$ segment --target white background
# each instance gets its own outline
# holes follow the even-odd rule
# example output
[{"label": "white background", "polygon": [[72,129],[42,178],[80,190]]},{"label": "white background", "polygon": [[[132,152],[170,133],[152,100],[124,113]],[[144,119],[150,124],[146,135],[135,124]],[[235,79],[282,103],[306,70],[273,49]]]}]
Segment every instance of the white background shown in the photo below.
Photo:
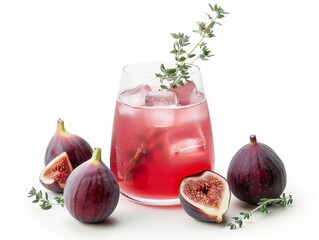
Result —
[{"label": "white background", "polygon": [[160,1],[156,0],[80,1],[61,0],[53,1],[9,1],[0,1],[0,61],[1,99],[1,132],[6,134],[0,151],[5,153],[1,158],[1,218],[0,235],[10,239],[17,237],[21,239],[218,239],[286,238],[293,236],[302,237],[309,233],[315,233],[318,226],[317,208],[318,204],[318,116],[318,101],[315,83],[319,79],[315,72],[318,67],[318,46],[314,34],[319,27],[315,17],[315,1],[280,1],[276,0],[260,1],[249,0],[233,1],[220,0],[216,2],[231,13],[222,21],[223,26],[216,28],[216,37],[208,43],[215,56],[209,62],[198,63],[201,68],[210,109],[215,143],[216,171],[225,176],[229,162],[238,149],[248,142],[250,134],[255,133],[259,141],[265,143],[274,149],[284,162],[287,170],[288,182],[285,192],[294,196],[294,205],[283,209],[273,208],[267,216],[257,213],[239,230],[231,231],[225,226],[231,217],[249,208],[233,197],[223,224],[209,224],[196,221],[188,216],[181,208],[158,208],[141,206],[121,198],[116,210],[106,222],[98,225],[87,225],[74,220],[64,208],[56,207],[48,211],[42,210],[26,196],[31,187],[44,190],[37,179],[44,165],[44,153],[49,140],[54,133],[57,119],[62,117],[68,130],[83,137],[94,147],[101,147],[103,161],[108,164],[114,106],[122,67],[135,62],[172,59],[171,50],[173,41],[169,33],[182,31],[190,35],[193,42],[197,36],[190,31],[196,28],[196,21],[206,20],[204,12],[208,11],[208,0],[182,0]]}]

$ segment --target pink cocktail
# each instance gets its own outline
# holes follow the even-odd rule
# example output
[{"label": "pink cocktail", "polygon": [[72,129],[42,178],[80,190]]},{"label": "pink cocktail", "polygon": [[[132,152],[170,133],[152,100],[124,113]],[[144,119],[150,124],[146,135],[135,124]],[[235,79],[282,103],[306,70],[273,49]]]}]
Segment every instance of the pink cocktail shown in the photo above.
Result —
[{"label": "pink cocktail", "polygon": [[[178,190],[181,180],[185,177],[207,169],[214,169],[214,151],[210,117],[206,99],[200,84],[195,82],[201,77],[198,67],[192,75],[194,81],[170,90],[159,91],[156,82],[151,79],[143,84],[132,85],[121,90],[116,103],[114,118],[110,163],[111,169],[119,181],[122,194],[133,200],[146,204],[163,205],[178,204]],[[128,69],[124,70],[124,79],[132,79],[133,73]]]}]

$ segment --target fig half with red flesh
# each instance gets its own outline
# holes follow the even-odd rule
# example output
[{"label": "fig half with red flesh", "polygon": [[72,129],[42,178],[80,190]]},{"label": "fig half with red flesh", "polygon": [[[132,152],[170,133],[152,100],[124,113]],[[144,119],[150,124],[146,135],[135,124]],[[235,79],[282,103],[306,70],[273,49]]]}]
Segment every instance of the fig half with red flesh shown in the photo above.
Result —
[{"label": "fig half with red flesh", "polygon": [[64,187],[67,179],[73,170],[73,168],[70,161],[67,153],[63,152],[46,165],[42,171],[39,179],[43,186],[49,190],[53,191],[54,192],[63,192]]},{"label": "fig half with red flesh", "polygon": [[229,186],[225,178],[213,171],[207,170],[191,176],[185,177],[182,181],[180,185],[179,192],[179,197],[183,208],[187,214],[196,219],[201,221],[210,222],[214,222],[221,223],[223,218],[229,207],[230,199],[231,196]]}]

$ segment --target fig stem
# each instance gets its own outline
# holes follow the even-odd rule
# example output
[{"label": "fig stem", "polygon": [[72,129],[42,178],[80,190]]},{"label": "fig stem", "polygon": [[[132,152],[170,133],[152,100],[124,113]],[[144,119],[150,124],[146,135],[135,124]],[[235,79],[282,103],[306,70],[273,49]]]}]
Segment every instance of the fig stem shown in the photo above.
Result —
[{"label": "fig stem", "polygon": [[60,119],[59,119],[57,123],[57,132],[61,134],[66,133],[67,132],[64,125],[64,121]]},{"label": "fig stem", "polygon": [[257,143],[257,140],[256,135],[251,135],[250,138],[250,143],[253,145]]},{"label": "fig stem", "polygon": [[92,162],[93,164],[97,164],[101,163],[101,148],[95,148],[92,154]]}]

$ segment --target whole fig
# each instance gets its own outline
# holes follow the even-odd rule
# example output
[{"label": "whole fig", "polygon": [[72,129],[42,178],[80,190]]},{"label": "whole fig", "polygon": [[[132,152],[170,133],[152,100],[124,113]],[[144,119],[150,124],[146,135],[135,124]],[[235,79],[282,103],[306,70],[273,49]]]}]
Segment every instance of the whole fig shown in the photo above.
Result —
[{"label": "whole fig", "polygon": [[250,204],[255,205],[263,198],[275,198],[280,196],[286,187],[287,179],[285,167],[282,161],[276,153],[270,147],[265,144],[257,142],[256,135],[250,135],[250,143],[242,147],[233,157],[228,168],[227,179],[230,185],[231,192],[239,199]]},{"label": "whole fig", "polygon": [[87,141],[81,137],[76,135],[69,132],[65,129],[63,120],[59,119],[57,122],[57,126],[55,134],[52,137],[47,147],[45,155],[45,166],[57,156],[63,152],[66,152],[68,155],[72,165],[74,169],[75,168],[85,161],[91,158],[93,150]]},{"label": "whole fig", "polygon": [[63,195],[65,205],[70,214],[76,219],[82,222],[89,223],[99,222],[105,220],[115,209],[118,203],[120,194],[119,185],[115,177],[108,167],[101,161],[101,148],[95,148],[93,152],[92,158],[82,164],[72,171],[66,182]]}]

